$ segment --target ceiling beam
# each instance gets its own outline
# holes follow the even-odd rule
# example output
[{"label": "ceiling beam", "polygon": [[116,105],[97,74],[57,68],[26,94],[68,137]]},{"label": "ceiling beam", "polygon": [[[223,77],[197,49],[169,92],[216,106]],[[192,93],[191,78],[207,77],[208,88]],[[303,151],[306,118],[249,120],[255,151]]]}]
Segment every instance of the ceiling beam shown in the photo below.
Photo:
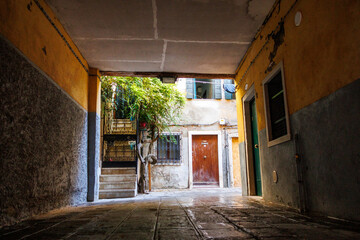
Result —
[{"label": "ceiling beam", "polygon": [[114,76],[135,77],[158,77],[158,78],[162,77],[166,77],[187,78],[195,78],[214,79],[235,79],[235,74],[213,74],[193,73],[183,73],[163,72],[131,72],[111,71],[100,71],[101,75],[106,76]]}]

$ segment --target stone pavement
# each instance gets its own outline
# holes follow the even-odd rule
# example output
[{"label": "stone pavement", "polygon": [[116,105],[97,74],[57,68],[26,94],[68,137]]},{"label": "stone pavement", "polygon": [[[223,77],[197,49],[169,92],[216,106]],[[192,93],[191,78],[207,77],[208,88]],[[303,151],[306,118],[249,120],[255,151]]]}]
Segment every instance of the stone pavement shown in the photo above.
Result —
[{"label": "stone pavement", "polygon": [[137,239],[141,240],[152,239],[264,239],[268,240],[275,239],[324,239],[328,240],[335,239],[360,239],[360,228],[358,224],[326,218],[317,218],[304,216],[282,207],[264,204],[260,198],[248,197],[243,197],[239,191],[231,189],[198,189],[189,191],[179,191],[153,192],[148,195],[141,195],[131,199],[103,200],[93,204],[84,206],[59,209],[23,222],[13,226],[0,229],[0,239],[119,239]]}]

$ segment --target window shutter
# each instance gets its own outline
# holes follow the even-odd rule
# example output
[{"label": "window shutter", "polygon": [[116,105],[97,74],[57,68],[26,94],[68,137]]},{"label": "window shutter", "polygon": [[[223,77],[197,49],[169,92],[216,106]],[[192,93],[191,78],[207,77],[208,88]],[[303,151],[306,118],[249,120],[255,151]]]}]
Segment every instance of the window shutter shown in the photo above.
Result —
[{"label": "window shutter", "polygon": [[194,97],[194,79],[186,79],[186,98],[189,99],[193,99]]},{"label": "window shutter", "polygon": [[267,84],[267,88],[269,99],[270,120],[271,122],[271,136],[272,140],[278,138],[287,134],[286,115],[285,109],[284,94],[284,90],[282,84],[282,80],[281,71],[276,74],[274,78],[270,80]]},{"label": "window shutter", "polygon": [[[228,100],[234,99],[232,97],[233,94],[230,93],[224,90],[225,95],[225,99]],[[224,82],[224,84],[232,84],[232,80],[228,79],[225,79]]]},{"label": "window shutter", "polygon": [[221,81],[221,79],[215,79],[214,82],[214,98],[217,99],[222,99]]}]

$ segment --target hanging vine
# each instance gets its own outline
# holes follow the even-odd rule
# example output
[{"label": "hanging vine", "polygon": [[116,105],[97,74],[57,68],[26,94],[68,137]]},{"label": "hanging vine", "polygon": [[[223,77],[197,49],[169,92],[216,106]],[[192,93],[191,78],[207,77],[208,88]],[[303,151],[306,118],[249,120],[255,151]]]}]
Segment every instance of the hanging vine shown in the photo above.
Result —
[{"label": "hanging vine", "polygon": [[140,141],[137,147],[137,153],[141,162],[140,171],[139,192],[143,193],[148,191],[148,181],[147,164],[155,164],[157,160],[154,151],[154,144],[160,136],[161,132],[169,129],[169,125],[176,123],[181,114],[185,103],[185,99],[182,93],[177,90],[174,84],[163,84],[159,79],[155,78],[121,77],[105,76],[102,79],[102,92],[101,96],[103,109],[105,117],[111,117],[114,110],[119,111],[124,118],[132,119],[136,119],[143,124],[143,129],[140,134]]}]

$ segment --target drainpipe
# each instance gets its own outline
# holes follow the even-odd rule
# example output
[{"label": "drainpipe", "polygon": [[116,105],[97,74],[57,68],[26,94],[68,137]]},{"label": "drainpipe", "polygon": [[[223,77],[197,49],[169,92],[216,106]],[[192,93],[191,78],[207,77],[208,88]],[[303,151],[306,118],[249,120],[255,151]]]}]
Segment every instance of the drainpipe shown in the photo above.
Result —
[{"label": "drainpipe", "polygon": [[299,141],[300,137],[298,133],[296,133],[294,137],[295,153],[296,168],[298,185],[299,197],[300,212],[302,213],[306,213],[308,209],[307,208],[307,196],[305,184],[304,180],[303,167],[304,169],[303,163],[304,165],[303,160],[301,155],[301,151]]},{"label": "drainpipe", "polygon": [[230,188],[230,176],[229,172],[230,174],[229,157],[229,152],[228,135],[226,129],[227,128],[223,128],[224,135],[224,139],[225,147],[224,145],[225,150],[224,159],[225,157],[226,171],[226,176],[227,182],[226,187]]}]

